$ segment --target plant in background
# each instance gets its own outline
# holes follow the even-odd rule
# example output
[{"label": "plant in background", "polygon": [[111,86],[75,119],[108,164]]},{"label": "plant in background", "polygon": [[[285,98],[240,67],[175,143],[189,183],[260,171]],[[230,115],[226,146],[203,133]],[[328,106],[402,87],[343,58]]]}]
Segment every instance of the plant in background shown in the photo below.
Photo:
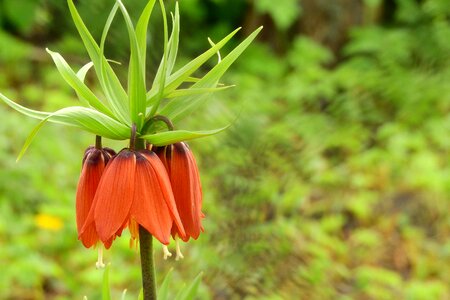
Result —
[{"label": "plant in background", "polygon": [[[236,33],[238,28],[216,44],[210,42],[212,47],[176,71],[174,69],[178,48],[180,25],[178,5],[173,16],[170,38],[163,1],[159,0],[164,20],[164,53],[151,88],[147,90],[145,73],[147,42],[147,27],[156,0],[150,0],[144,9],[135,28],[122,1],[117,0],[108,18],[99,44],[95,41],[80,17],[72,0],[67,0],[71,15],[91,60],[76,73],[60,54],[47,50],[64,80],[74,89],[82,105],[63,108],[52,113],[33,110],[20,105],[0,93],[0,98],[7,104],[21,113],[42,121],[31,131],[17,159],[22,157],[38,131],[47,121],[79,128],[96,135],[96,145],[87,149],[84,156],[82,171],[79,181],[76,200],[78,234],[84,246],[91,247],[101,241],[107,249],[128,226],[133,240],[139,238],[143,283],[143,299],[155,299],[156,294],[152,246],[152,234],[164,245],[169,244],[170,235],[188,242],[190,237],[197,239],[202,229],[201,220],[204,216],[201,211],[202,195],[199,177],[195,159],[185,141],[219,133],[226,128],[202,131],[175,130],[172,126],[203,105],[211,93],[228,88],[230,86],[219,86],[218,81],[230,66],[253,40],[262,28],[255,31],[225,57],[221,59],[219,51]],[[128,30],[131,54],[129,63],[127,91],[122,85],[104,54],[106,37],[112,22],[118,10],[122,13]],[[130,146],[116,154],[112,149],[102,148],[101,137],[117,140],[130,140]],[[95,70],[103,95],[96,95],[84,82],[85,76],[91,68]],[[192,74],[217,53],[219,57],[217,65],[201,78],[194,78]],[[103,266],[100,249],[98,266]],[[177,258],[182,257],[177,243]],[[170,130],[164,130],[163,122]],[[165,256],[170,256],[166,248]]]}]

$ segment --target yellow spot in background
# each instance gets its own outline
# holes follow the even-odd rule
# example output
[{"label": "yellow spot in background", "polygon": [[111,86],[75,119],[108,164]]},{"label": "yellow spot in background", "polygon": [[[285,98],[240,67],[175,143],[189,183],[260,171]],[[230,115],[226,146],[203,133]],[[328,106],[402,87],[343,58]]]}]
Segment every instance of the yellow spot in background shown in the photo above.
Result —
[{"label": "yellow spot in background", "polygon": [[37,214],[35,218],[35,223],[39,228],[52,231],[58,231],[63,227],[63,223],[61,219],[55,216],[50,215],[46,214]]}]

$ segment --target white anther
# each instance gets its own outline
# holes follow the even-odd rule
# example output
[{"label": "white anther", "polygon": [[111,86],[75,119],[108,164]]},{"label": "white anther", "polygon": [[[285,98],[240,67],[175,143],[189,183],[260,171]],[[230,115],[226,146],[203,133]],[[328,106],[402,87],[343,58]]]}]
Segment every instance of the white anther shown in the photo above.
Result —
[{"label": "white anther", "polygon": [[98,259],[96,263],[96,267],[97,269],[101,269],[105,268],[105,265],[103,261],[103,246],[99,246],[98,251]]},{"label": "white anther", "polygon": [[168,258],[168,257],[172,257],[172,253],[168,250],[168,246],[164,245],[163,246],[164,261],[165,260],[169,259]]},{"label": "white anther", "polygon": [[177,261],[184,258],[183,254],[181,252],[180,246],[180,242],[178,238],[175,238],[176,246],[176,256],[175,260]]}]

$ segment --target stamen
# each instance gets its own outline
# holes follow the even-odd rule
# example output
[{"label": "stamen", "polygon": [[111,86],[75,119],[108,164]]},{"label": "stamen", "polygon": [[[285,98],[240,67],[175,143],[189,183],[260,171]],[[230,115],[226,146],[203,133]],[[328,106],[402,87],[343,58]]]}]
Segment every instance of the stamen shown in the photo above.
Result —
[{"label": "stamen", "polygon": [[101,269],[105,268],[105,265],[103,261],[103,246],[99,246],[98,251],[98,259],[96,263],[96,268],[98,269],[103,268]]},{"label": "stamen", "polygon": [[163,244],[163,248],[164,260],[167,260],[168,257],[172,257],[172,253],[168,250],[168,246],[164,245]]},{"label": "stamen", "polygon": [[175,260],[178,261],[179,259],[183,259],[184,257],[182,253],[181,252],[180,246],[180,242],[178,238],[176,237],[175,236],[176,248],[176,256]]}]

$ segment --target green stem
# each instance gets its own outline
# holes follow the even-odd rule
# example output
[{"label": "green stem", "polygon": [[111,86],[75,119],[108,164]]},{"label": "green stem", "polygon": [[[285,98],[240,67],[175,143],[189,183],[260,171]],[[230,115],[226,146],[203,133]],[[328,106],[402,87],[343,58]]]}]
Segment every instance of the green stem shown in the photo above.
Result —
[{"label": "green stem", "polygon": [[146,134],[151,125],[158,121],[164,122],[170,132],[174,130],[174,126],[170,119],[162,115],[156,115],[147,120],[143,127],[142,132],[144,134]]},{"label": "green stem", "polygon": [[143,300],[157,300],[156,287],[155,268],[153,256],[153,244],[152,242],[153,238],[151,234],[147,230],[141,226],[139,226],[140,251],[141,261],[142,280],[143,288]]},{"label": "green stem", "polygon": [[102,137],[97,135],[96,134],[96,139],[95,148],[99,150],[102,150]]},{"label": "green stem", "polygon": [[[153,253],[153,238],[151,234],[143,227],[139,224],[139,238],[140,252],[141,264],[142,280],[143,292],[144,300],[157,300],[156,285],[155,266],[154,262]],[[136,150],[140,150],[145,149],[145,141],[141,139],[136,139],[134,145]]]}]

